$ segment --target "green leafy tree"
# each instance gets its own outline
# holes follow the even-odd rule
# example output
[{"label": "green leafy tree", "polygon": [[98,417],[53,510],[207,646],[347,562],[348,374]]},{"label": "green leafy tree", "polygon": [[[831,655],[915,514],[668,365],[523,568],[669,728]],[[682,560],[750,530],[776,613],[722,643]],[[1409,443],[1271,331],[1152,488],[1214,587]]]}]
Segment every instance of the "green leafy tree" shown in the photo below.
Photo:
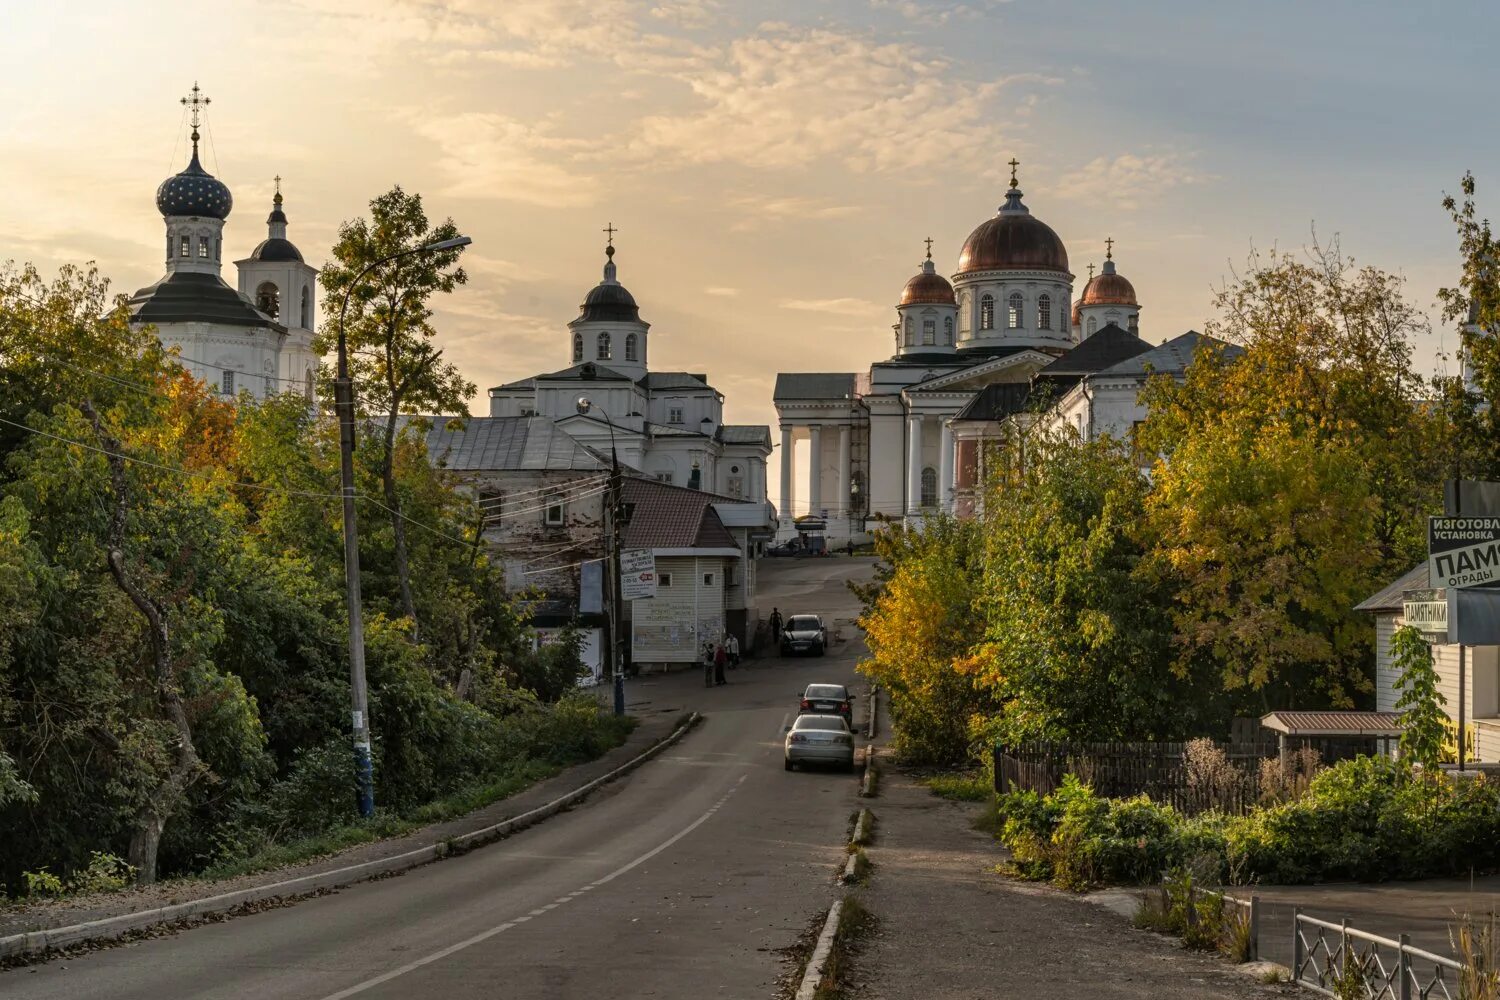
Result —
[{"label": "green leafy tree", "polygon": [[394,566],[401,611],[416,624],[419,612],[411,580],[407,523],[403,516],[407,499],[398,485],[397,454],[402,414],[453,413],[468,415],[466,402],[476,389],[437,348],[430,304],[433,295],[447,293],[468,280],[458,263],[463,248],[407,255],[379,266],[354,284],[365,268],[385,257],[460,235],[451,219],[431,227],[419,195],[409,195],[398,186],[370,202],[370,216],[343,223],[329,263],[320,271],[327,317],[316,347],[327,354],[336,344],[342,303],[348,292],[348,311],[344,320],[351,375],[364,414],[379,418],[381,493],[392,533]]},{"label": "green leafy tree", "polygon": [[1395,631],[1391,644],[1391,653],[1395,668],[1399,672],[1396,687],[1400,694],[1395,707],[1401,711],[1400,759],[1409,764],[1417,764],[1428,770],[1435,770],[1440,762],[1442,749],[1446,736],[1447,717],[1442,707],[1447,701],[1439,690],[1430,647],[1416,628],[1404,626]]},{"label": "green leafy tree", "polygon": [[1476,199],[1476,182],[1472,173],[1466,173],[1460,182],[1458,195],[1445,195],[1443,205],[1455,225],[1459,239],[1460,270],[1457,285],[1439,290],[1445,320],[1459,324],[1462,341],[1462,359],[1473,380],[1472,390],[1459,378],[1445,380],[1443,397],[1455,426],[1452,475],[1456,478],[1500,478],[1500,421],[1493,406],[1478,404],[1500,400],[1500,296],[1500,248],[1489,220],[1480,216]]}]

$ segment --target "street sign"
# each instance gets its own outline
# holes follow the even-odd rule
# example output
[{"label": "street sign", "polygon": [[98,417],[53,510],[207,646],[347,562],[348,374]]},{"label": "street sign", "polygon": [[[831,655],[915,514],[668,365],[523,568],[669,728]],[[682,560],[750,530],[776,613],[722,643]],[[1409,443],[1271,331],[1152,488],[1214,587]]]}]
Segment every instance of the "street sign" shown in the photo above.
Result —
[{"label": "street sign", "polygon": [[1429,517],[1429,580],[1434,587],[1469,588],[1500,581],[1500,517]]},{"label": "street sign", "polygon": [[635,600],[656,597],[657,581],[654,553],[652,549],[622,550],[620,554],[621,572],[621,596],[623,600]]},{"label": "street sign", "polygon": [[1403,593],[1403,621],[1406,626],[1410,626],[1431,637],[1433,641],[1444,643],[1448,642],[1449,620],[1449,604],[1445,590],[1411,590]]}]

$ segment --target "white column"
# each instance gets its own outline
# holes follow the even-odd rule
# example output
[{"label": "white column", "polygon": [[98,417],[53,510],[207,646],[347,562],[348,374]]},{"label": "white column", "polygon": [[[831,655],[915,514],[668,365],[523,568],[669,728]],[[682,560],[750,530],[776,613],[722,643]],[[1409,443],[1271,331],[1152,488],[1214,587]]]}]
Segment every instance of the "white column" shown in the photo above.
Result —
[{"label": "white column", "polygon": [[938,503],[941,510],[948,512],[953,511],[954,447],[954,440],[951,428],[947,420],[943,418],[940,422],[940,451],[938,489]]},{"label": "white column", "polygon": [[847,424],[839,427],[838,454],[838,471],[839,481],[836,494],[838,498],[840,516],[845,517],[849,515],[851,504],[850,486],[851,474],[851,428]]},{"label": "white column", "polygon": [[781,471],[779,517],[789,521],[792,516],[793,456],[793,427],[784,424],[781,428]]},{"label": "white column", "polygon": [[822,426],[813,424],[810,428],[809,483],[809,514],[820,517],[822,507],[821,458],[821,436]]},{"label": "white column", "polygon": [[908,514],[915,514],[921,507],[921,497],[922,445],[923,417],[919,414],[910,414],[908,420],[908,471],[907,510]]}]

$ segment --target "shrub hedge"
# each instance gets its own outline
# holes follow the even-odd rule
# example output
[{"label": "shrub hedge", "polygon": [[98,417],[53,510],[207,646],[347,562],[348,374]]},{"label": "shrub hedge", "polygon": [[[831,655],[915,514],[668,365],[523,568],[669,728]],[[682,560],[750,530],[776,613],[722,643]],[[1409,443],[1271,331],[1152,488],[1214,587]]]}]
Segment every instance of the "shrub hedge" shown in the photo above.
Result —
[{"label": "shrub hedge", "polygon": [[1138,884],[1157,880],[1166,869],[1189,866],[1234,884],[1255,881],[1286,884],[1326,881],[1378,881],[1455,875],[1500,868],[1500,784],[1481,775],[1459,778],[1441,773],[1425,773],[1385,758],[1363,757],[1338,763],[1317,775],[1300,798],[1237,815],[1210,813],[1189,817],[1145,797],[1105,800],[1072,775],[1050,796],[1021,791],[999,796],[1000,838],[1012,851],[1017,874],[1077,889],[1100,884]]}]

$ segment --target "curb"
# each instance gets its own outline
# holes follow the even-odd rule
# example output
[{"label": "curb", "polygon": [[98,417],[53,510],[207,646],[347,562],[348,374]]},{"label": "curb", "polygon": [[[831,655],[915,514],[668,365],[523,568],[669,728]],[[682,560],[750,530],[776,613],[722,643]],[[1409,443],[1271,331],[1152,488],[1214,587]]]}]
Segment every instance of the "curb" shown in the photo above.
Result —
[{"label": "curb", "polygon": [[874,817],[867,807],[861,810],[851,842],[857,846],[865,846],[869,838]]},{"label": "curb", "polygon": [[584,799],[596,789],[629,773],[677,741],[703,719],[696,711],[679,728],[623,765],[539,807],[487,827],[383,859],[171,905],[61,927],[23,933],[0,938],[0,959],[8,959],[96,941],[115,939],[134,931],[206,915],[221,914],[249,904],[280,897],[299,897],[405,871],[489,843],[529,827]]},{"label": "curb", "polygon": [[876,732],[877,707],[878,703],[878,687],[872,687],[869,697],[869,703],[868,722],[865,735],[867,739],[874,739]]},{"label": "curb", "polygon": [[831,905],[826,920],[795,996],[795,1000],[813,1000],[823,977],[824,969],[830,955],[838,927],[843,901],[839,899]]},{"label": "curb", "polygon": [[868,798],[874,796],[875,776],[876,769],[875,764],[876,758],[873,747],[867,747],[864,774],[862,779],[859,793],[860,797]]}]

